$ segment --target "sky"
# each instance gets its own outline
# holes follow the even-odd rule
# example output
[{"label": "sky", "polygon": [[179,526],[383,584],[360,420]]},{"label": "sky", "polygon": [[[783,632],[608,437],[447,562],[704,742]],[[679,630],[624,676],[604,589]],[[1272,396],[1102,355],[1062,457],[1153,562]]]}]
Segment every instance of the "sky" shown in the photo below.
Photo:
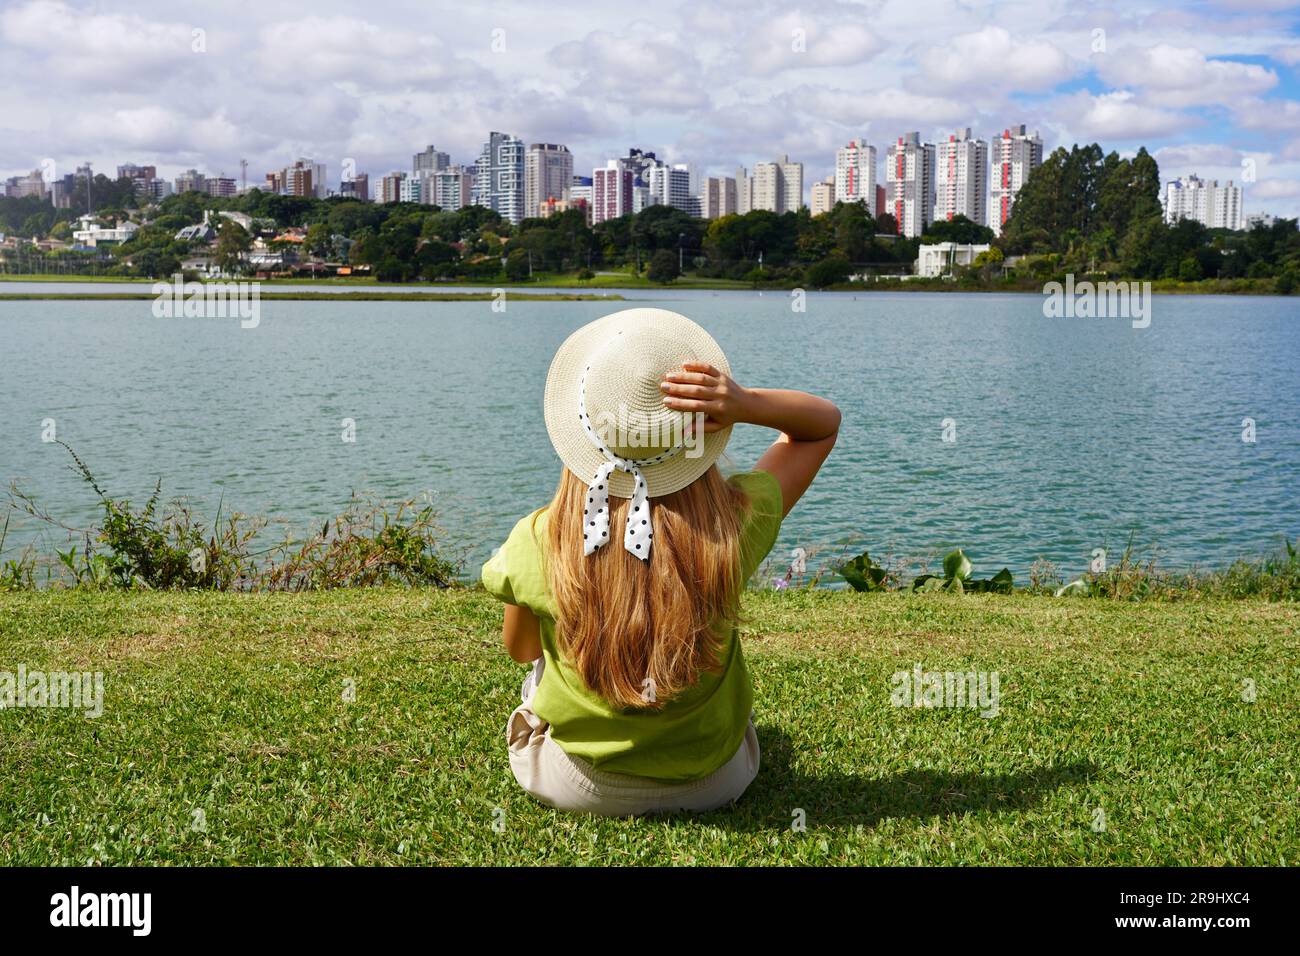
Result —
[{"label": "sky", "polygon": [[978,2],[974,0],[814,0],[804,3],[728,0],[647,3],[423,2],[314,0],[309,4],[62,0],[0,0],[0,176],[42,169],[63,175],[87,160],[111,176],[119,163],[154,164],[168,179],[187,168],[238,178],[243,157],[251,184],[302,156],[324,163],[333,188],[347,165],[373,178],[411,165],[411,154],[432,143],[462,164],[472,162],[490,129],[570,147],[580,174],[636,146],[716,175],[786,154],[805,165],[805,186],[833,171],[835,148],[857,137],[878,148],[914,129],[930,142],[964,127],[985,140],[1020,122],[1041,133],[1047,149],[1092,141],[1127,156],[1143,145],[1157,157],[1165,180],[1189,173],[1242,185],[1246,213],[1300,214],[1300,4],[1261,0],[1182,2]]}]

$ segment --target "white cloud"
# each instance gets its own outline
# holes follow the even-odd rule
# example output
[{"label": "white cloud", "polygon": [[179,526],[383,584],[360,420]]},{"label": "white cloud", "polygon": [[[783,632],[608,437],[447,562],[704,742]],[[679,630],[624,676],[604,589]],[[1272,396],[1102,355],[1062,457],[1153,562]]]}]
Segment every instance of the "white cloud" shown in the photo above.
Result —
[{"label": "white cloud", "polygon": [[1158,44],[1147,48],[1128,47],[1097,58],[1097,72],[1102,79],[1113,86],[1141,89],[1154,105],[1180,107],[1220,104],[1233,105],[1244,97],[1257,95],[1270,89],[1279,82],[1276,73],[1259,65],[1209,58],[1197,49]]},{"label": "white cloud", "polygon": [[1249,187],[1249,193],[1252,200],[1265,199],[1286,199],[1300,197],[1300,180],[1289,179],[1269,179],[1259,181]]},{"label": "white cloud", "polygon": [[551,64],[572,73],[577,79],[576,91],[583,95],[620,102],[636,112],[648,109],[687,110],[707,107],[710,101],[702,79],[702,69],[685,42],[675,35],[638,24],[632,32],[621,34],[605,31],[592,31],[580,40],[562,43],[551,50],[548,58]]},{"label": "white cloud", "polygon": [[1075,73],[1075,67],[1063,51],[1047,40],[1027,40],[1014,38],[1007,29],[988,25],[981,30],[956,36],[946,44],[931,46],[922,51],[918,58],[922,73],[917,82],[933,89],[945,91],[1001,90],[1006,91],[1039,91],[1049,89],[1070,78]]},{"label": "white cloud", "polygon": [[1194,169],[1200,167],[1226,167],[1235,166],[1240,163],[1240,153],[1227,144],[1182,144],[1159,148],[1153,154],[1162,168],[1171,167]]},{"label": "white cloud", "polygon": [[463,58],[455,56],[435,35],[380,25],[355,18],[310,16],[271,24],[261,28],[253,61],[263,82],[302,88],[316,88],[329,83],[352,84],[361,89],[403,89],[430,83],[457,86],[470,82],[485,82],[488,72]]},{"label": "white cloud", "polygon": [[805,112],[817,117],[833,120],[852,130],[869,131],[873,137],[892,137],[903,131],[922,130],[963,121],[970,118],[972,111],[970,106],[952,98],[922,95],[897,88],[861,90],[827,89],[805,85],[785,95],[785,103],[790,111]]},{"label": "white cloud", "polygon": [[1234,111],[1234,117],[1237,124],[1247,129],[1293,132],[1300,127],[1300,101],[1272,99],[1251,99],[1243,102]]},{"label": "white cloud", "polygon": [[1143,104],[1132,92],[1124,90],[1097,95],[1082,92],[1058,101],[1058,108],[1072,130],[1087,137],[1099,139],[1152,139],[1184,129],[1191,124],[1188,118],[1179,113]]},{"label": "white cloud", "polygon": [[77,9],[57,0],[33,0],[22,5],[7,7],[0,16],[0,61],[21,57],[26,63],[36,65],[42,77],[75,82],[101,84],[110,77],[116,87],[131,89],[153,84],[166,71],[199,67],[202,54],[195,52],[194,28],[188,25],[145,18],[135,14],[100,13]]},{"label": "white cloud", "polygon": [[884,42],[863,23],[848,21],[829,22],[808,16],[799,11],[792,12],[763,22],[761,28],[753,32],[743,46],[745,67],[754,74],[769,75],[780,71],[850,66],[870,60],[884,48]]}]

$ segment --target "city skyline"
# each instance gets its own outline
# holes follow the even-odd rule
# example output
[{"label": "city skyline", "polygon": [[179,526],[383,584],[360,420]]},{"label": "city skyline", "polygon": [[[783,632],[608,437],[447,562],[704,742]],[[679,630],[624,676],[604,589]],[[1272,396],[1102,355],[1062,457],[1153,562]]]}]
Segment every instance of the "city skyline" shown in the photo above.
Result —
[{"label": "city skyline", "polygon": [[[824,214],[839,202],[862,202],[870,216],[893,215],[900,235],[918,237],[934,222],[961,216],[1001,235],[1020,189],[1044,158],[1040,135],[1022,124],[1009,126],[990,143],[973,136],[970,128],[956,130],[937,143],[924,142],[914,130],[886,146],[883,183],[878,171],[876,147],[857,139],[836,150],[835,173],[805,188],[805,163],[786,157],[756,164],[753,172],[738,166],[731,177],[702,176],[695,164],[672,164],[638,147],[593,169],[591,178],[574,174],[572,154],[564,144],[528,143],[508,133],[490,131],[473,165],[452,164],[450,154],[431,144],[412,155],[410,172],[395,169],[372,183],[369,172],[344,166],[338,188],[329,187],[327,166],[307,157],[265,175],[265,182],[236,186],[235,179],[188,169],[171,182],[159,176],[156,165],[118,164],[116,178],[133,180],[136,197],[148,202],[189,191],[230,198],[253,188],[289,196],[360,198],[367,201],[423,203],[454,211],[470,204],[492,209],[514,225],[583,203],[591,224],[637,212],[653,204],[668,205],[703,219],[760,209],[780,213],[809,208],[813,216]],[[1159,194],[1166,222],[1193,218],[1212,228],[1245,229],[1256,220],[1268,225],[1277,217],[1267,212],[1246,213],[1241,184],[1204,179],[1194,173],[1169,179]],[[75,179],[83,178],[89,167],[46,182],[41,169],[5,180],[5,195],[43,195],[55,206],[70,208]]]},{"label": "city skyline", "polygon": [[[189,17],[177,5],[145,0],[131,14],[107,14],[88,3],[28,0],[0,12],[0,174],[25,175],[48,159],[63,173],[90,159],[98,171],[126,162],[153,163],[168,179],[192,167],[238,180],[240,159],[248,159],[250,184],[304,156],[326,165],[333,189],[346,160],[376,181],[393,170],[409,170],[411,154],[432,142],[461,166],[474,162],[487,130],[506,130],[524,142],[566,143],[583,175],[635,144],[675,164],[691,162],[702,176],[728,175],[787,154],[805,163],[803,203],[812,185],[835,173],[835,151],[856,139],[883,150],[906,131],[935,144],[964,127],[989,143],[1012,121],[1040,130],[1045,150],[1093,141],[1128,156],[1143,144],[1157,157],[1164,183],[1191,175],[1243,184],[1245,210],[1295,216],[1300,207],[1300,49],[1294,9],[1264,0],[1153,6],[1134,11],[1103,4],[1005,4],[995,10],[948,3],[808,3],[797,9],[761,3],[669,7],[651,23],[631,4],[577,4],[560,19],[514,5],[487,11],[456,7],[456,16],[409,19],[410,5],[379,2],[358,15],[353,6],[323,1],[311,16],[288,21],[248,3]],[[927,24],[927,41],[912,41],[918,21]]]}]

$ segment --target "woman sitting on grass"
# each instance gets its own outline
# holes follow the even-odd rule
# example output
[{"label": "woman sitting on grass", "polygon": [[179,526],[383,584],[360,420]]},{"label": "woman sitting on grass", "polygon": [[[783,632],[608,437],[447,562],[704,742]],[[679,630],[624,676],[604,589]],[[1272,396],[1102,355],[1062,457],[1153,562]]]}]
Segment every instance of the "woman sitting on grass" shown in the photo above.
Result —
[{"label": "woman sitting on grass", "polygon": [[[841,416],[835,405],[801,392],[743,388],[731,379],[726,358],[708,333],[685,317],[659,309],[639,308],[612,314],[575,331],[561,346],[549,370],[545,394],[546,427],[564,467],[552,504],[522,519],[481,573],[486,588],[507,604],[503,632],[506,649],[516,661],[534,663],[506,729],[511,767],[520,785],[541,802],[560,809],[616,816],[716,808],[737,800],[758,773],[759,748],[752,719],[752,690],[737,634],[740,591],[774,544],[782,520],[812,481],[834,444]],[[715,465],[737,421],[781,431],[753,471],[724,480]]]}]

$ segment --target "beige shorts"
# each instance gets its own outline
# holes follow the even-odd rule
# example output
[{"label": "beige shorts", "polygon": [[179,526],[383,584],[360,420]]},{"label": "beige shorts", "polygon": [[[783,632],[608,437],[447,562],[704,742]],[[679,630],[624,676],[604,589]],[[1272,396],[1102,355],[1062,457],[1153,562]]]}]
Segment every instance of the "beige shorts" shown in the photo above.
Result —
[{"label": "beige shorts", "polygon": [[530,709],[531,698],[542,671],[540,660],[523,685],[524,703],[512,712],[505,728],[512,772],[523,789],[541,802],[556,809],[610,816],[627,816],[680,811],[702,812],[723,807],[739,799],[758,773],[760,753],[752,716],[737,752],[719,769],[703,779],[681,783],[665,783],[651,779],[596,770],[587,760],[569,755],[550,736],[549,725]]}]

